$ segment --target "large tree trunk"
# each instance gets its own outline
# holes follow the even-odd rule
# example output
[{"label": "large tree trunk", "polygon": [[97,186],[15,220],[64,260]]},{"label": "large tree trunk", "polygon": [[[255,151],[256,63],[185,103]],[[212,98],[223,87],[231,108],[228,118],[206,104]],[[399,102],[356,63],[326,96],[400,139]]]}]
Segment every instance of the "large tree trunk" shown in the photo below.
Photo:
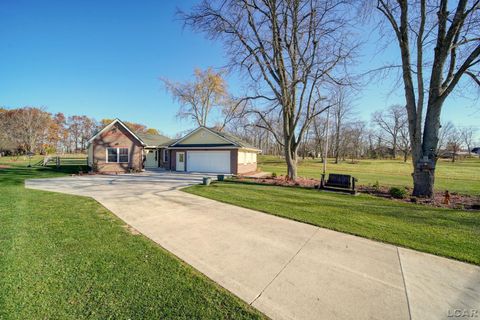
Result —
[{"label": "large tree trunk", "polygon": [[434,193],[434,185],[435,167],[436,159],[429,158],[428,154],[424,154],[423,152],[412,152],[412,162],[414,170],[412,174],[414,187],[413,190],[412,195],[417,197],[426,198],[431,198]]},{"label": "large tree trunk", "polygon": [[288,145],[285,146],[285,158],[287,166],[287,178],[290,180],[296,180],[297,178],[297,153],[295,148],[288,144]]},{"label": "large tree trunk", "polygon": [[427,169],[415,168],[413,175],[414,186],[413,195],[420,197],[432,197],[434,193],[434,169]]},{"label": "large tree trunk", "polygon": [[288,179],[293,181],[297,179],[297,161],[291,157],[288,157],[286,161],[287,165],[287,175]]},{"label": "large tree trunk", "polygon": [[[414,167],[413,179],[414,185],[413,196],[432,198],[434,192],[434,179],[437,156],[436,152],[438,144],[438,133],[440,126],[440,118],[441,102],[431,99],[427,110],[424,127],[423,140],[421,144],[417,141],[412,141],[412,151],[415,146],[417,152],[412,152],[412,163]],[[421,149],[417,148],[421,145]]]}]

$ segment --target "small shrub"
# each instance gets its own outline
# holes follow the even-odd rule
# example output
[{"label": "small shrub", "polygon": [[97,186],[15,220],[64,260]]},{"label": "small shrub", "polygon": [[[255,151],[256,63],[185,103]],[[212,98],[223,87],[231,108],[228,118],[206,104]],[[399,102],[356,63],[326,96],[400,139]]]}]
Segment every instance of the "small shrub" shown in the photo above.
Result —
[{"label": "small shrub", "polygon": [[395,187],[391,187],[389,190],[389,194],[394,198],[399,199],[403,199],[407,197],[407,190],[404,188]]},{"label": "small shrub", "polygon": [[276,172],[272,172],[271,176],[272,178],[276,178],[277,177],[277,173]]},{"label": "small shrub", "polygon": [[373,190],[377,192],[380,190],[380,185],[378,179],[372,186]]}]

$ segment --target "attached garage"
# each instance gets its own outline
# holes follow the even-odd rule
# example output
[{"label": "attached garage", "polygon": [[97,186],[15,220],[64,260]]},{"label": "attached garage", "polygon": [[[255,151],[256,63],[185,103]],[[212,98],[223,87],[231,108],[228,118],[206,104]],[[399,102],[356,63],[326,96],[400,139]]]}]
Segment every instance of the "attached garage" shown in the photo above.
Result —
[{"label": "attached garage", "polygon": [[200,172],[223,173],[231,173],[231,151],[191,151],[187,151],[187,159],[186,163],[187,167],[187,171],[192,172]]},{"label": "attached garage", "polygon": [[170,170],[178,171],[212,173],[243,174],[257,171],[256,155],[262,151],[249,145],[243,141],[227,133],[204,127],[199,127],[167,147],[170,154],[171,162]]}]

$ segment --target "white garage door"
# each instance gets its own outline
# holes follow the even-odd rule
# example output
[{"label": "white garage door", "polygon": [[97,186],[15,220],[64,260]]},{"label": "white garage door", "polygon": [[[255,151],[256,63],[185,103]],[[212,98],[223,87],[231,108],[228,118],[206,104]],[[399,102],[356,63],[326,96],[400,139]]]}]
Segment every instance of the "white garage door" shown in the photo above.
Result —
[{"label": "white garage door", "polygon": [[187,171],[194,172],[201,172],[224,173],[230,173],[230,151],[187,151]]}]

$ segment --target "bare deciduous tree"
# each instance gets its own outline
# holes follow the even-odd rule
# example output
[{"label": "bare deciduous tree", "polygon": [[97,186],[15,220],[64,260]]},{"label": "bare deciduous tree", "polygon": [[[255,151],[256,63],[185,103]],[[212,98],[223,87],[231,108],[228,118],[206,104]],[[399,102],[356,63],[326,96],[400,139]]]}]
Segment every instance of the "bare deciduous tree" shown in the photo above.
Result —
[{"label": "bare deciduous tree", "polygon": [[344,127],[345,123],[348,119],[351,114],[353,108],[351,96],[349,94],[343,87],[337,87],[334,92],[333,101],[334,99],[333,116],[334,131],[335,133],[333,142],[335,162],[338,165],[342,150],[342,140],[344,137]]},{"label": "bare deciduous tree", "polygon": [[23,146],[27,152],[43,151],[43,142],[45,142],[48,134],[48,130],[50,122],[50,114],[46,112],[43,108],[29,107],[18,109],[14,109],[14,121],[12,128],[15,137],[19,144]]},{"label": "bare deciduous tree", "polygon": [[216,72],[211,68],[204,71],[197,68],[194,72],[194,80],[181,83],[172,81],[164,78],[162,80],[167,91],[171,94],[174,99],[180,103],[180,109],[177,113],[177,117],[181,119],[186,119],[193,120],[198,126],[207,126],[207,122],[212,110],[221,105],[226,96],[226,86],[223,78],[221,72]]},{"label": "bare deciduous tree", "polygon": [[[429,1],[425,0],[377,0],[377,7],[394,32],[401,55],[401,66],[409,125],[410,138],[412,147],[414,196],[429,197],[433,196],[435,172],[437,157],[435,153],[439,139],[440,117],[442,107],[446,99],[465,76],[480,86],[478,65],[480,61],[479,12],[480,0],[459,0],[452,5],[446,0]],[[429,74],[428,82],[423,78]]]},{"label": "bare deciduous tree", "polygon": [[[314,150],[316,158],[319,154],[323,163],[325,154],[325,148],[327,145],[327,139],[329,132],[329,125],[327,125],[327,121],[329,121],[328,117],[319,116],[314,119],[312,126],[313,135],[314,139]],[[329,115],[329,113],[326,114]]]},{"label": "bare deciduous tree", "polygon": [[355,159],[359,159],[363,153],[363,148],[365,144],[365,138],[366,124],[362,121],[353,121],[355,122],[348,123],[344,134],[345,136],[345,147],[346,151],[345,152],[347,156],[351,159],[352,163],[354,163]]},{"label": "bare deciduous tree", "polygon": [[407,162],[411,149],[410,139],[408,130],[408,126],[406,122],[406,125],[402,126],[400,129],[399,133],[398,144],[399,148],[403,155],[403,162]]},{"label": "bare deciduous tree", "polygon": [[391,145],[392,151],[392,157],[396,158],[397,154],[397,150],[399,146],[399,141],[401,138],[402,128],[406,128],[408,125],[408,121],[407,116],[405,112],[404,106],[398,105],[392,105],[387,109],[382,111],[378,111],[373,114],[372,119],[373,123],[377,125],[381,129],[382,133],[387,135],[389,137],[385,140]]},{"label": "bare deciduous tree", "polygon": [[473,142],[474,135],[476,130],[472,127],[465,127],[461,129],[460,130],[460,134],[464,144],[467,147],[469,155],[471,155],[471,153]]},{"label": "bare deciduous tree", "polygon": [[447,149],[447,145],[449,137],[451,136],[452,132],[456,130],[456,129],[452,122],[446,122],[448,123],[441,124],[439,130],[438,137],[438,141],[437,145],[436,152],[437,155],[441,155],[443,151]]},{"label": "bare deciduous tree", "polygon": [[462,145],[462,138],[459,130],[455,128],[453,128],[450,132],[447,138],[447,145],[446,149],[451,153],[452,161],[453,162],[455,162],[458,154],[461,149]]},{"label": "bare deciduous tree", "polygon": [[236,98],[230,95],[230,96],[224,95],[226,96],[222,99],[221,114],[222,119],[218,122],[216,126],[219,131],[223,131],[227,125],[236,120],[241,119],[247,119],[249,111],[251,107],[252,98],[250,97]]},{"label": "bare deciduous tree", "polygon": [[[355,46],[346,29],[349,21],[345,7],[346,1],[322,0],[285,0],[281,1],[229,0],[218,2],[211,0],[204,0],[189,13],[180,13],[182,19],[195,30],[207,33],[211,38],[223,41],[231,61],[230,66],[238,68],[251,78],[254,88],[254,97],[268,101],[261,110],[255,110],[260,120],[258,125],[271,132],[279,144],[283,147],[289,179],[297,179],[297,151],[307,129],[314,118],[328,107],[320,104],[320,87],[327,82],[341,84],[346,84],[343,69]],[[277,135],[278,131],[268,121],[271,113],[279,114],[281,120],[282,136]]]}]

